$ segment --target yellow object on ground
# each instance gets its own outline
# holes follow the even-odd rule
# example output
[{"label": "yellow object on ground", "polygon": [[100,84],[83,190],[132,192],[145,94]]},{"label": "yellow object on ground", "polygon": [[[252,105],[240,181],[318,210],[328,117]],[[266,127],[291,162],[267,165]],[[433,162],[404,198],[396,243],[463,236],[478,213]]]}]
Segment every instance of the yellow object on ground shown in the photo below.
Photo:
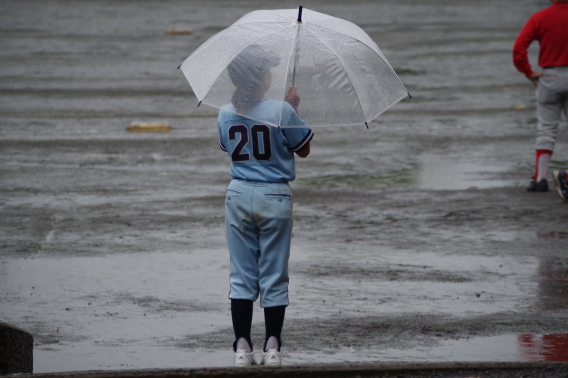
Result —
[{"label": "yellow object on ground", "polygon": [[170,125],[167,123],[151,123],[133,122],[127,129],[128,132],[170,132]]}]

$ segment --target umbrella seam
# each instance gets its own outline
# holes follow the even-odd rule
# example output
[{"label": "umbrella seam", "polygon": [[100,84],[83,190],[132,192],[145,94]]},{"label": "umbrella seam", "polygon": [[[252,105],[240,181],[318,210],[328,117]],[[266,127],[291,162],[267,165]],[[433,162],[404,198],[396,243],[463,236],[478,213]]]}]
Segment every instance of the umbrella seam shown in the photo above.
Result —
[{"label": "umbrella seam", "polygon": [[369,121],[367,119],[366,117],[364,109],[363,109],[359,95],[355,86],[343,61],[337,52],[321,38],[316,34],[311,31],[309,27],[305,28],[313,35],[317,38],[324,44],[332,51],[333,51],[339,60],[344,69],[346,73],[346,75],[353,88],[358,101],[359,106],[361,110],[365,123]]}]

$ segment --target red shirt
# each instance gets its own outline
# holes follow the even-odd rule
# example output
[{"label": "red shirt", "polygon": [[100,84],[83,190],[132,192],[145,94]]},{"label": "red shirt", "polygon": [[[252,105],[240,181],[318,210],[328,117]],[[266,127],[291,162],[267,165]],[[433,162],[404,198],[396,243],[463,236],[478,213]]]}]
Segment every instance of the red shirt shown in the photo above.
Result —
[{"label": "red shirt", "polygon": [[568,66],[568,2],[555,2],[551,6],[536,13],[531,16],[521,31],[515,42],[513,50],[513,58],[514,64],[517,69],[528,77],[533,74],[527,55],[527,50],[530,44],[535,40],[539,41],[540,46],[539,59],[539,64],[541,67],[556,66]]}]

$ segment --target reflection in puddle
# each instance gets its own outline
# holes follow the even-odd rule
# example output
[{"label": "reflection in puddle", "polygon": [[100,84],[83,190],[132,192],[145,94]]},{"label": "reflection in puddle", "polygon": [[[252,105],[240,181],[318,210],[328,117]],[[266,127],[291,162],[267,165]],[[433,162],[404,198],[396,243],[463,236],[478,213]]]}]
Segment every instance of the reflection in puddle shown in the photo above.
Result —
[{"label": "reflection in puddle", "polygon": [[385,360],[397,359],[406,360],[420,360],[425,358],[429,361],[508,361],[532,362],[547,361],[553,362],[568,361],[568,334],[559,334],[543,335],[527,334],[472,338],[448,341],[439,346],[430,349],[419,354],[411,350],[405,351],[406,355],[401,358],[401,353],[391,355],[389,350],[381,356]]},{"label": "reflection in puddle", "polygon": [[528,334],[523,334],[518,336],[518,339],[520,352],[524,360],[529,361],[568,361],[568,334],[560,334],[544,335],[540,336]]},{"label": "reflection in puddle", "polygon": [[287,361],[292,365],[314,363],[318,364],[325,363],[353,362],[355,353],[357,362],[377,362],[408,361],[419,362],[423,361],[432,362],[447,362],[451,361],[470,362],[474,361],[511,362],[568,361],[568,335],[564,334],[553,335],[515,334],[486,337],[479,337],[456,340],[447,340],[436,346],[424,348],[368,350],[364,353],[358,352],[351,348],[344,348],[334,353],[321,353],[317,352],[309,353],[289,352]]},{"label": "reflection in puddle", "polygon": [[538,273],[539,277],[537,297],[538,307],[543,310],[564,310],[568,309],[568,260],[556,258],[543,259],[541,259]]},{"label": "reflection in puddle", "polygon": [[558,240],[563,239],[568,239],[568,232],[556,232],[552,231],[554,232],[545,233],[537,232],[537,234],[536,234],[538,239],[554,239]]}]

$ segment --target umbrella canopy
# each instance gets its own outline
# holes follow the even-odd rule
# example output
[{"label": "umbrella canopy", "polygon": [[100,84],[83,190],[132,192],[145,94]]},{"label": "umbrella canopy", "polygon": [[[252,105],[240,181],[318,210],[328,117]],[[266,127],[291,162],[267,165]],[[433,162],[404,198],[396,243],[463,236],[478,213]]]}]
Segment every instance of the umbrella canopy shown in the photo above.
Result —
[{"label": "umbrella canopy", "polygon": [[[301,100],[298,109],[300,117],[310,126],[341,126],[365,124],[375,118],[409,94],[377,45],[362,29],[351,22],[299,7],[300,9],[254,11],[245,15],[231,26],[210,38],[186,59],[180,67],[200,102],[221,109],[225,104],[233,103],[233,112],[273,126],[282,126],[272,121],[261,119],[246,104],[246,99],[254,99],[255,95],[249,95],[264,81],[264,97],[274,100],[283,101],[290,87],[296,87]],[[271,78],[265,78],[269,71]]]}]

